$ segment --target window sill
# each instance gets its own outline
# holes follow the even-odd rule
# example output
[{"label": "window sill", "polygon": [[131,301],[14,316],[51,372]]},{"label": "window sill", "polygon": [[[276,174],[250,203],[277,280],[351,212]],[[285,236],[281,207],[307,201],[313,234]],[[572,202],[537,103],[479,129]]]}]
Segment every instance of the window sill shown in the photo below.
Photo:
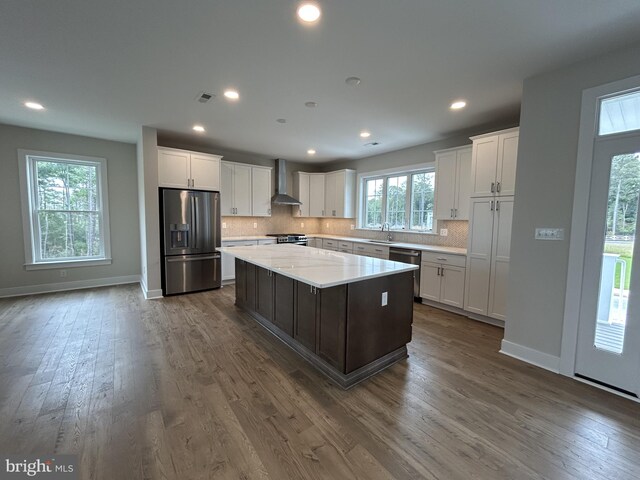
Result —
[{"label": "window sill", "polygon": [[74,260],[49,262],[29,263],[24,265],[26,270],[42,270],[53,269],[68,268],[85,267],[94,266],[109,265],[113,262],[111,258],[106,258],[102,259]]},{"label": "window sill", "polygon": [[[392,233],[397,233],[417,235],[429,235],[438,236],[438,233],[434,232],[424,232],[408,230],[388,230]],[[377,232],[382,233],[384,232],[378,228],[372,229],[359,227],[354,230],[369,232]],[[387,230],[383,231],[387,232]]]}]

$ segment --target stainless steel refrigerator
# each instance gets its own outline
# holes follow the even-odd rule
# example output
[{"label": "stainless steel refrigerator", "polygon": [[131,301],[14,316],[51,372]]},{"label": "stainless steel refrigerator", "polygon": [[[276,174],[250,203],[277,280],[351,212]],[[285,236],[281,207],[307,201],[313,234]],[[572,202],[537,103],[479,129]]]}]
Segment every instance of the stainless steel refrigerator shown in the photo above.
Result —
[{"label": "stainless steel refrigerator", "polygon": [[163,188],[160,192],[161,218],[162,284],[163,296],[213,289],[221,287],[220,218],[220,192],[187,190]]}]

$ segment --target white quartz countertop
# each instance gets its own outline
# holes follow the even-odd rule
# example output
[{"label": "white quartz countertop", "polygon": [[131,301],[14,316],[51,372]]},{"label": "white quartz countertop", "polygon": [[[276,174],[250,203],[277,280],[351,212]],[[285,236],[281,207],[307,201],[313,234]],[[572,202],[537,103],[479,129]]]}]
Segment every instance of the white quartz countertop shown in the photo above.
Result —
[{"label": "white quartz countertop", "polygon": [[321,238],[332,239],[357,243],[362,243],[380,246],[395,247],[442,253],[465,255],[467,254],[467,248],[453,247],[434,245],[419,244],[399,242],[384,243],[372,242],[366,238],[358,237],[338,236],[326,234],[308,234],[308,238]]},{"label": "white quartz countertop", "polygon": [[386,260],[325,250],[292,244],[281,244],[277,245],[259,245],[228,247],[224,247],[220,250],[224,253],[310,285],[319,288],[324,288],[418,269],[418,266]]}]

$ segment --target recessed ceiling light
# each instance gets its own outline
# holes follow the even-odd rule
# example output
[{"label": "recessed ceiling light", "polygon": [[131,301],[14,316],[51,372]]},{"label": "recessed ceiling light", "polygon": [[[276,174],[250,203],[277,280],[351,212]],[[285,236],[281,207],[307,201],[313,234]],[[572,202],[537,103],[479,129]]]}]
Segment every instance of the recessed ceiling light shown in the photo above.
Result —
[{"label": "recessed ceiling light", "polygon": [[309,108],[314,108],[318,106],[317,102],[311,101],[307,101],[309,102],[305,102],[305,106]]},{"label": "recessed ceiling light", "polygon": [[357,86],[361,84],[361,79],[357,77],[353,76],[352,77],[348,77],[345,81],[346,84],[352,86]]},{"label": "recessed ceiling light", "polygon": [[466,105],[466,101],[462,100],[459,100],[454,102],[450,105],[450,109],[455,110],[461,109],[465,107]]},{"label": "recessed ceiling light", "polygon": [[366,138],[370,137],[371,133],[367,131],[363,131],[360,133],[360,137],[365,138]]},{"label": "recessed ceiling light", "polygon": [[203,126],[199,125],[195,125],[192,127],[194,131],[201,133],[205,132],[205,128]]},{"label": "recessed ceiling light", "polygon": [[230,90],[232,89],[224,91],[224,95],[225,97],[231,100],[235,100],[239,99],[239,93],[235,90]]},{"label": "recessed ceiling light", "polygon": [[281,123],[279,124],[284,124],[288,121],[287,120],[283,118],[279,118],[275,120],[277,121],[275,122]]},{"label": "recessed ceiling light", "polygon": [[25,102],[24,105],[28,108],[35,110],[43,110],[44,108],[44,106],[39,103],[35,102],[32,102],[28,101],[30,102]]},{"label": "recessed ceiling light", "polygon": [[318,6],[314,3],[305,2],[307,3],[303,3],[298,7],[297,12],[298,17],[304,22],[308,23],[312,23],[318,20],[321,16],[321,12]]},{"label": "recessed ceiling light", "polygon": [[308,149],[310,150],[307,150],[307,154],[311,155],[315,155],[316,154],[316,150],[312,149]]}]

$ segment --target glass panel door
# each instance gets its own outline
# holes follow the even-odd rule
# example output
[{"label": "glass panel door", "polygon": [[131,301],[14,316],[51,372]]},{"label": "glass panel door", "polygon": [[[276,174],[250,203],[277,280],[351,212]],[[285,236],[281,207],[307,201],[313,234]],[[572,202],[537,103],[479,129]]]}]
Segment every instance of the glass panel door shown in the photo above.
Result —
[{"label": "glass panel door", "polygon": [[640,285],[640,267],[634,267],[634,255],[637,239],[636,233],[640,190],[640,136],[599,140],[595,145],[592,171],[581,305],[576,358],[576,374],[628,393],[637,394],[640,384],[640,322],[637,291]]},{"label": "glass panel door", "polygon": [[604,234],[604,245],[602,257],[596,326],[593,345],[597,348],[618,354],[623,352],[628,310],[628,304],[636,227],[640,189],[640,154],[615,155],[612,159],[607,201],[606,228]]}]

